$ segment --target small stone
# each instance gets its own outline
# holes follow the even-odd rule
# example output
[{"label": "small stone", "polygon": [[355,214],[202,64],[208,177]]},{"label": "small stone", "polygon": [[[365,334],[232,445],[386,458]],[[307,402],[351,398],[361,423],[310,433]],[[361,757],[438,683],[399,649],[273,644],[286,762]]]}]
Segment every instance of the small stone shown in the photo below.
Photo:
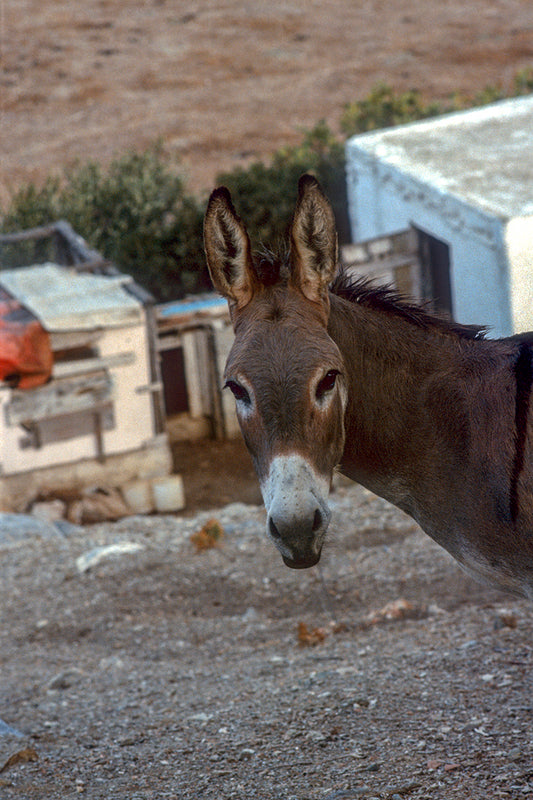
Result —
[{"label": "small stone", "polygon": [[199,713],[191,715],[189,718],[190,721],[205,723],[209,721],[212,717],[212,715],[210,715],[204,712],[199,712]]},{"label": "small stone", "polygon": [[31,514],[42,521],[52,523],[64,519],[66,512],[66,504],[59,499],[52,500],[34,503],[31,507]]},{"label": "small stone", "polygon": [[124,661],[117,655],[107,656],[99,660],[99,666],[100,670],[104,671],[115,670],[119,670],[124,668]]},{"label": "small stone", "polygon": [[54,676],[47,686],[47,690],[63,690],[69,688],[74,685],[77,684],[84,673],[80,670],[76,668],[68,668]]},{"label": "small stone", "polygon": [[93,568],[107,558],[136,553],[145,549],[143,544],[127,541],[107,546],[97,547],[83,554],[76,559],[76,566],[79,572],[83,573]]},{"label": "small stone", "polygon": [[0,718],[0,736],[12,736],[21,738],[25,735],[6,723]]},{"label": "small stone", "polygon": [[255,754],[255,750],[254,750],[250,748],[243,748],[240,752],[238,756],[238,760],[241,761],[247,760],[251,760]]},{"label": "small stone", "polygon": [[306,737],[308,740],[317,744],[326,741],[327,737],[326,735],[319,731],[314,731],[312,730],[307,733]]},{"label": "small stone", "polygon": [[512,629],[516,628],[518,624],[518,619],[516,615],[512,612],[506,609],[499,609],[494,620],[494,629],[499,630],[505,627]]}]

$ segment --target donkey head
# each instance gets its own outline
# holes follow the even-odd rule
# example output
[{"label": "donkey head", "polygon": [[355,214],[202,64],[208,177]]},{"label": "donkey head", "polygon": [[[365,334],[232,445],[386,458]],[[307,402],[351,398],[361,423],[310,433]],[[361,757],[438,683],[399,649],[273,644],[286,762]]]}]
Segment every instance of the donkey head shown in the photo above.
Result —
[{"label": "donkey head", "polygon": [[344,447],[344,415],[346,396],[343,358],[328,333],[329,301],[328,286],[337,269],[337,239],[333,212],[317,181],[305,174],[299,181],[299,194],[290,232],[290,251],[283,262],[274,260],[254,262],[246,229],[236,213],[227,189],[219,188],[212,193],[206,213],[204,233],[207,261],[214,286],[228,301],[236,339],[225,367],[225,385],[234,393],[239,423],[258,475],[268,516],[267,531],[281,552],[285,564],[294,568],[310,567],[318,562],[330,517],[327,501],[333,469],[339,461]]}]

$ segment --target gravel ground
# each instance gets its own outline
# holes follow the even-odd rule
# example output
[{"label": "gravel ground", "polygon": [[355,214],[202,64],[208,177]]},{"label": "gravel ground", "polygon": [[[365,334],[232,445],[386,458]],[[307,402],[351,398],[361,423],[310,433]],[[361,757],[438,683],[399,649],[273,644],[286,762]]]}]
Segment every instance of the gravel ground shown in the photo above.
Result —
[{"label": "gravel ground", "polygon": [[[358,486],[339,487],[333,496],[332,534],[320,568],[301,572],[287,569],[263,533],[264,510],[240,503],[186,517],[138,517],[61,533],[56,527],[32,527],[22,516],[0,533],[2,591],[0,641],[0,797],[26,800],[75,797],[140,800],[167,798],[228,798],[272,800],[351,800],[355,798],[457,800],[533,797],[533,612],[527,603],[476,585],[404,515]],[[190,539],[212,517],[225,531],[217,547],[199,552]],[[108,545],[122,545],[122,552],[97,550],[90,568],[79,558]]]}]

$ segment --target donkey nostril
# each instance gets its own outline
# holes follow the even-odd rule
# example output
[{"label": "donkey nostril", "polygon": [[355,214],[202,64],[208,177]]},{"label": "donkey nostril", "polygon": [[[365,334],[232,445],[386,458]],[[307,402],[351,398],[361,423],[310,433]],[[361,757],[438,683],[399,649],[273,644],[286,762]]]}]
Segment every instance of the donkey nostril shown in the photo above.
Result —
[{"label": "donkey nostril", "polygon": [[322,515],[319,509],[316,509],[314,515],[312,529],[313,532],[315,532],[321,528],[323,520]]},{"label": "donkey nostril", "polygon": [[281,540],[281,536],[276,526],[272,517],[269,517],[268,523],[269,525],[269,531],[272,538],[273,539],[279,541]]}]

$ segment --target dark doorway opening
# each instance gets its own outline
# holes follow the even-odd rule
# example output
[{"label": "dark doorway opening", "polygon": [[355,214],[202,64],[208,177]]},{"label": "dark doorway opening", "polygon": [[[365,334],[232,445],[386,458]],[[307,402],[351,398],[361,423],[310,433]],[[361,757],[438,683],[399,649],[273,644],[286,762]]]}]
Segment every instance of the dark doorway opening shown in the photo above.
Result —
[{"label": "dark doorway opening", "polygon": [[161,362],[161,371],[164,394],[165,409],[168,416],[189,411],[185,371],[184,356],[182,347],[177,347],[171,349],[160,351]]},{"label": "dark doorway opening", "polygon": [[435,311],[444,312],[453,317],[453,309],[450,272],[450,247],[443,241],[421,230],[417,229],[419,245],[419,254],[421,266],[421,288],[423,298],[431,302]]}]

